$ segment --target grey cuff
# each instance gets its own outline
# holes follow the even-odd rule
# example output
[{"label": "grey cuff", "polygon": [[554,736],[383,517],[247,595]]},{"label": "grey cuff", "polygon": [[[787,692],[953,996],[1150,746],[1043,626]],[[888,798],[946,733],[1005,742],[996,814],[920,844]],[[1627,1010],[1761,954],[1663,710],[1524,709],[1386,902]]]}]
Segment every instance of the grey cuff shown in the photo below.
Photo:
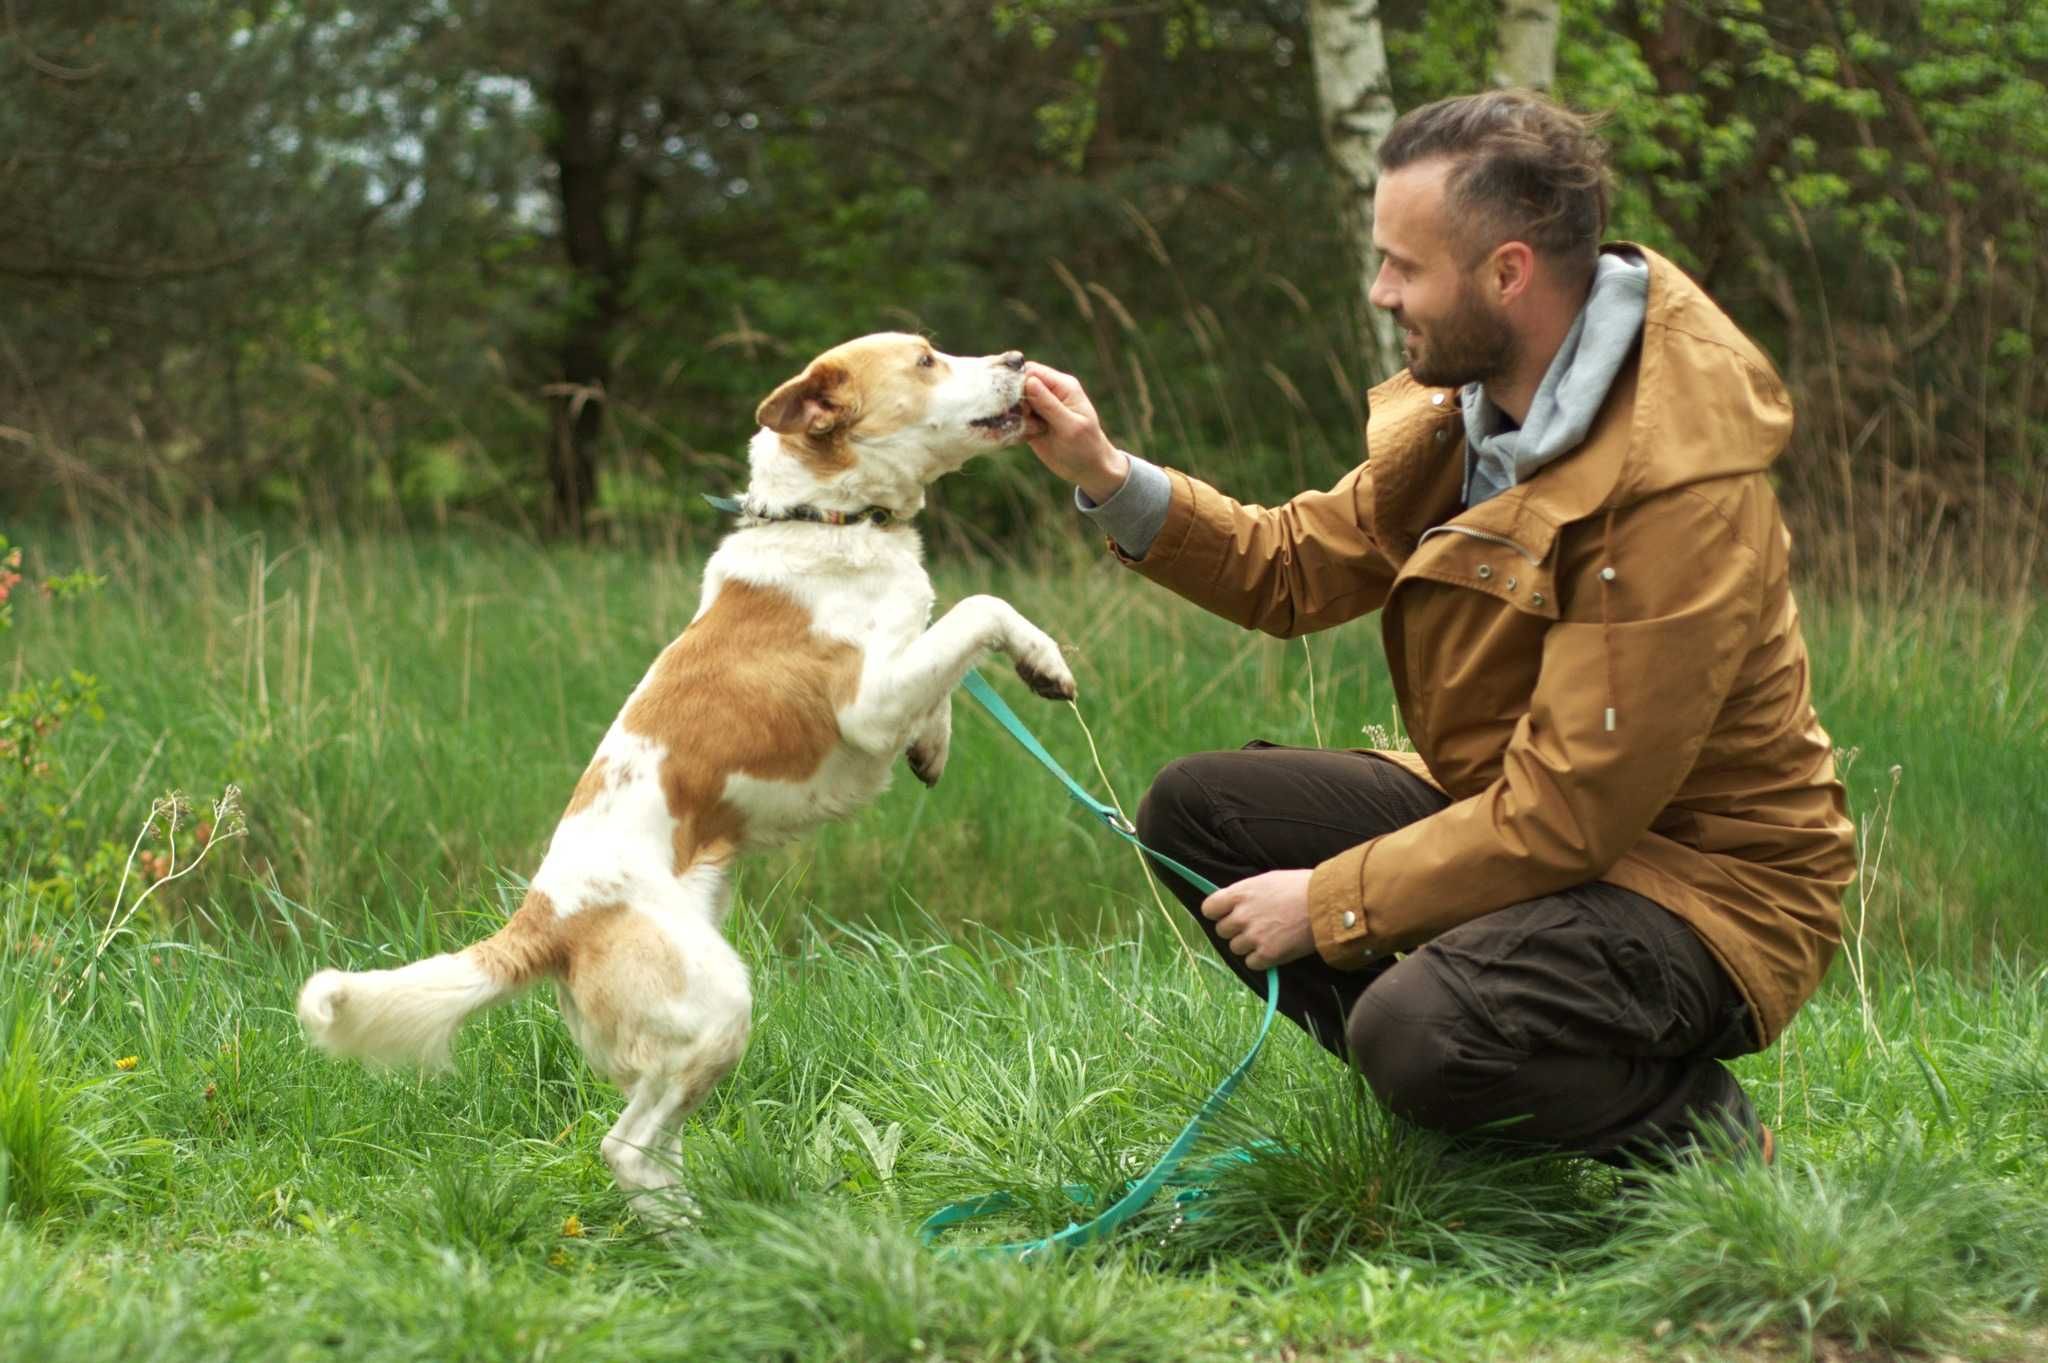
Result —
[{"label": "grey cuff", "polygon": [[1123,486],[1103,503],[1092,502],[1077,486],[1074,490],[1075,507],[1097,527],[1106,533],[1128,557],[1141,560],[1165,524],[1172,495],[1172,483],[1163,469],[1125,451],[1130,466]]}]

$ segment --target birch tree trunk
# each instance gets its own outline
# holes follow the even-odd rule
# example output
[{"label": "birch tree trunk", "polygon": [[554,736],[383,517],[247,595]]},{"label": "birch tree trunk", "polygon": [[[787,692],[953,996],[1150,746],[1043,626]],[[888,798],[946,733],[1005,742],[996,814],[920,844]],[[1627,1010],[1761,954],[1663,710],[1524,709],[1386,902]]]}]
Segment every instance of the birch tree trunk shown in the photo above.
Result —
[{"label": "birch tree trunk", "polygon": [[1378,175],[1375,151],[1396,119],[1377,0],[1311,0],[1309,11],[1312,53],[1324,139],[1341,187],[1345,225],[1358,275],[1356,294],[1366,334],[1377,353],[1368,357],[1374,382],[1403,367],[1397,332],[1392,316],[1373,307],[1368,296],[1380,262],[1372,243],[1373,198]]},{"label": "birch tree trunk", "polygon": [[1554,84],[1559,24],[1559,0],[1503,0],[1494,73],[1495,83],[1502,87],[1524,87],[1548,92]]}]

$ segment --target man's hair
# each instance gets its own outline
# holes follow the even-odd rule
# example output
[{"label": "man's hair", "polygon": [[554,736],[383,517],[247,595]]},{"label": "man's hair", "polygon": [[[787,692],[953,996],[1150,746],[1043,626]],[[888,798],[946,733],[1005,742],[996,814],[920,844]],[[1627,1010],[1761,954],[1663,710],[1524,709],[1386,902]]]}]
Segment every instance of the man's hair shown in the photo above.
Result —
[{"label": "man's hair", "polygon": [[1610,211],[1606,144],[1596,135],[1599,117],[1579,114],[1535,90],[1508,89],[1440,100],[1410,111],[1394,124],[1376,152],[1381,169],[1389,171],[1441,157],[1453,163],[1446,184],[1445,208],[1473,262],[1506,240],[1523,240],[1574,275],[1592,276]]}]

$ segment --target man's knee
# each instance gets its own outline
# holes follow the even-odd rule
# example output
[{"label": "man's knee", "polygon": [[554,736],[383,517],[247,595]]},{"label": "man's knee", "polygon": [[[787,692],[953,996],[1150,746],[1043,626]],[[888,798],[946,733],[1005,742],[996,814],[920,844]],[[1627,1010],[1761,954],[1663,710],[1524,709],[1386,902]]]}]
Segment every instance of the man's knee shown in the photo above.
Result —
[{"label": "man's knee", "polygon": [[1447,1132],[1461,1131],[1480,1119],[1470,1109],[1469,1094],[1490,1082],[1489,1063],[1473,1048],[1465,1004],[1428,959],[1412,954],[1389,969],[1361,995],[1348,1017],[1346,1039],[1353,1063],[1380,1101],[1392,1112],[1418,1125]]},{"label": "man's knee", "polygon": [[1177,758],[1160,771],[1139,802],[1134,822],[1141,843],[1170,855],[1175,850],[1197,846],[1214,837],[1218,820],[1211,783],[1216,774],[1214,759],[1226,754],[1196,753]]}]

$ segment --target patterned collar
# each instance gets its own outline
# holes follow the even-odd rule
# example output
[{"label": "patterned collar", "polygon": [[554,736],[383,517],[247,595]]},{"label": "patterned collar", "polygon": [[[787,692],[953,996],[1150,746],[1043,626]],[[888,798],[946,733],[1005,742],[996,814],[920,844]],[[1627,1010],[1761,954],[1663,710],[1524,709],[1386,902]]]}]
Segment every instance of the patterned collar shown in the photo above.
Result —
[{"label": "patterned collar", "polygon": [[796,521],[830,525],[867,524],[886,527],[897,519],[896,514],[887,508],[873,505],[851,512],[825,510],[802,504],[772,510],[748,499],[738,499],[704,494],[704,500],[720,511],[762,521]]}]

